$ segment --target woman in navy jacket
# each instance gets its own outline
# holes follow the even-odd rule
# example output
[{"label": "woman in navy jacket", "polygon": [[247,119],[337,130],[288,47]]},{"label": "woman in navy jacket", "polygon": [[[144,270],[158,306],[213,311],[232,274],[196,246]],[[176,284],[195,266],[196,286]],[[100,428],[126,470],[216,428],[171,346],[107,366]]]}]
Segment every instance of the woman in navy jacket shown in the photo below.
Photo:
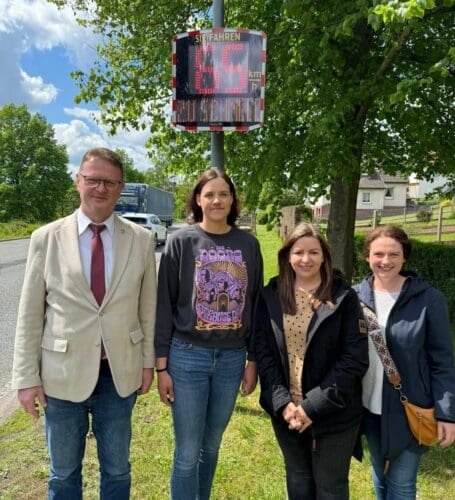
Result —
[{"label": "woman in navy jacket", "polygon": [[339,275],[333,273],[331,252],[329,246],[314,226],[305,223],[298,226],[285,242],[278,255],[279,273],[263,291],[256,316],[255,344],[256,358],[261,385],[260,403],[270,415],[273,427],[285,461],[288,496],[289,500],[320,498],[349,499],[348,477],[350,461],[357,439],[362,410],[361,399],[361,379],[368,366],[367,340],[358,299],[346,281]]},{"label": "woman in navy jacket", "polygon": [[[444,296],[425,281],[413,273],[402,271],[402,266],[411,254],[411,244],[405,232],[397,227],[387,226],[371,231],[365,242],[363,255],[373,273],[354,287],[361,301],[375,312],[389,351],[401,376],[403,392],[413,404],[423,407],[435,407],[435,416],[438,421],[438,436],[441,447],[448,447],[455,439],[455,373],[447,306]],[[377,499],[414,499],[416,495],[416,481],[418,468],[422,454],[427,448],[419,445],[409,429],[403,406],[400,401],[400,395],[386,379],[383,366],[370,339],[370,366],[363,382],[363,402],[365,409],[364,425],[373,468],[372,473]]]}]

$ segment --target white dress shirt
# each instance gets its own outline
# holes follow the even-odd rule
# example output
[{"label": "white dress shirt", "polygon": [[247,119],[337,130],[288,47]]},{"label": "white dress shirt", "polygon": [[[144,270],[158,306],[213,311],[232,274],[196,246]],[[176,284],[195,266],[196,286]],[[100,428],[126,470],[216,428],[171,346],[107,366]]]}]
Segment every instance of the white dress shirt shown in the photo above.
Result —
[{"label": "white dress shirt", "polygon": [[[83,271],[89,285],[90,287],[91,265],[91,241],[93,233],[88,226],[93,223],[79,208],[77,212],[78,236],[79,248]],[[114,242],[114,214],[111,214],[103,223],[107,228],[100,233],[103,244],[105,268],[105,281],[106,289],[107,291],[112,274],[114,255],[113,240]]]}]

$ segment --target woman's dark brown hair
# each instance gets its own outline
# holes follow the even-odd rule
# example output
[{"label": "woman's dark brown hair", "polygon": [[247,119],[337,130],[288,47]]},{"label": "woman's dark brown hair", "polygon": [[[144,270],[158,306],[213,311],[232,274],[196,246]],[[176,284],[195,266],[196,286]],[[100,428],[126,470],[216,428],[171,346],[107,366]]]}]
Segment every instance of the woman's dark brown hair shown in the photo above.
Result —
[{"label": "woman's dark brown hair", "polygon": [[321,284],[313,295],[314,303],[323,303],[331,300],[331,292],[333,272],[332,255],[331,248],[316,226],[308,223],[300,223],[287,238],[278,253],[279,274],[278,283],[278,294],[283,312],[290,315],[295,315],[297,311],[294,286],[295,282],[295,273],[289,261],[290,251],[296,241],[303,237],[311,237],[316,238],[319,242],[321,247],[324,260],[320,268],[321,280]]},{"label": "woman's dark brown hair", "polygon": [[210,181],[217,178],[221,178],[229,185],[229,189],[233,199],[232,206],[227,218],[227,223],[231,226],[235,226],[239,215],[239,203],[236,194],[235,186],[230,178],[225,172],[215,168],[206,171],[201,175],[191,193],[187,205],[188,213],[193,213],[193,218],[195,223],[203,221],[203,214],[201,208],[197,202],[197,196],[201,194],[203,187]]},{"label": "woman's dark brown hair", "polygon": [[401,245],[403,253],[404,259],[408,260],[412,252],[412,245],[405,231],[398,227],[394,226],[385,226],[383,227],[379,227],[368,234],[365,240],[363,248],[362,257],[366,260],[369,256],[371,244],[373,241],[380,237],[388,237],[393,239],[397,241]]}]

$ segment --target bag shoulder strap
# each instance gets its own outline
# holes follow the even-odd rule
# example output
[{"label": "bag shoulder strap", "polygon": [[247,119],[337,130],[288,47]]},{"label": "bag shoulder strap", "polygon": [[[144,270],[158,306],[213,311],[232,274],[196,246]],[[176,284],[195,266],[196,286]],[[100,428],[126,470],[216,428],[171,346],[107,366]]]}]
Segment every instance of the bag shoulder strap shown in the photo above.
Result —
[{"label": "bag shoulder strap", "polygon": [[375,312],[367,306],[364,302],[360,301],[369,336],[372,340],[375,348],[383,365],[388,381],[395,386],[399,385],[401,382],[401,378],[397,368],[391,356],[381,332]]}]

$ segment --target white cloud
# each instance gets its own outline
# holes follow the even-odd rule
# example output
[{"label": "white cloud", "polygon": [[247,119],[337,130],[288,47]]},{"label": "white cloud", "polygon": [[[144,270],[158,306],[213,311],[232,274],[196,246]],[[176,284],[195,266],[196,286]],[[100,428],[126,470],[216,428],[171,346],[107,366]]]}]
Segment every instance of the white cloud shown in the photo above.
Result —
[{"label": "white cloud", "polygon": [[126,141],[131,144],[133,144],[137,146],[142,145],[149,139],[150,133],[148,129],[142,130],[130,130],[119,128],[117,133],[115,137],[118,140],[122,140]]},{"label": "white cloud", "polygon": [[[59,47],[63,48],[65,55],[75,68],[88,71],[97,55],[95,49],[98,39],[89,29],[79,26],[70,7],[60,9],[44,0],[0,0],[0,107],[8,103],[20,104],[25,103],[31,112],[38,111],[46,117],[46,106],[53,105],[61,89],[43,74],[30,74],[21,67],[21,57],[32,49],[43,51]],[[100,111],[75,107],[62,110],[70,118],[66,124],[64,118],[56,119],[62,122],[53,125],[57,141],[66,145],[70,160],[70,171],[76,170],[83,155],[89,148],[104,146],[112,149],[121,148],[133,159],[136,168],[143,170],[151,166],[144,145],[149,136],[149,131],[121,130],[113,137],[109,136],[107,128],[100,123]]]},{"label": "white cloud", "polygon": [[98,121],[101,115],[101,112],[97,110],[92,110],[84,108],[76,107],[72,108],[68,108],[64,107],[64,113],[67,115],[72,116],[83,119],[92,123],[97,124]]},{"label": "white cloud", "polygon": [[54,124],[55,137],[58,143],[66,145],[70,161],[69,169],[72,173],[79,167],[80,160],[85,152],[89,149],[96,147],[110,147],[109,145],[99,133],[92,132],[86,123],[85,123],[80,120],[71,120],[71,123],[66,123]]},{"label": "white cloud", "polygon": [[30,98],[32,107],[34,108],[43,104],[47,104],[53,101],[57,94],[57,90],[55,86],[51,84],[46,84],[41,76],[35,77],[30,76],[24,71],[20,69],[21,81],[21,86],[24,91]]},{"label": "white cloud", "polygon": [[95,57],[96,36],[88,29],[81,27],[77,23],[71,8],[67,7],[60,10],[53,4],[49,3],[45,0],[1,0],[0,5],[0,59],[2,63],[2,69],[0,73],[0,105],[12,102],[16,104],[26,103],[32,111],[49,102],[57,96],[57,89],[52,83],[46,82],[42,75],[28,75],[20,65],[21,56],[32,49],[43,50],[49,50],[58,46],[64,47],[67,57],[78,68],[84,70],[89,68]]},{"label": "white cloud", "polygon": [[[109,136],[109,129],[101,123],[101,112],[97,110],[91,110],[78,107],[73,108],[64,108],[64,111],[67,115],[82,119],[98,127],[107,136]],[[146,142],[150,135],[150,133],[147,126],[144,130],[127,129],[119,127],[115,136],[115,140],[122,141],[137,145],[142,145]]]},{"label": "white cloud", "polygon": [[66,145],[70,161],[70,171],[77,169],[81,158],[88,149],[95,147],[107,147],[111,149],[122,149],[132,158],[135,167],[139,170],[144,170],[151,167],[150,160],[147,159],[147,152],[144,144],[149,135],[145,132],[130,132],[122,130],[114,136],[109,136],[106,129],[97,126],[94,116],[98,116],[98,112],[79,108],[65,109],[65,113],[82,118],[69,121],[71,123],[60,123],[54,125],[55,136],[58,143]]},{"label": "white cloud", "polygon": [[48,50],[59,45],[64,46],[73,63],[82,69],[86,69],[87,64],[90,65],[96,55],[95,50],[97,38],[89,29],[78,24],[72,9],[68,6],[59,9],[57,6],[44,0],[2,0],[0,7],[0,14],[1,18],[0,31],[9,33],[18,31],[22,32],[22,51],[26,51],[33,47],[42,50]]}]

